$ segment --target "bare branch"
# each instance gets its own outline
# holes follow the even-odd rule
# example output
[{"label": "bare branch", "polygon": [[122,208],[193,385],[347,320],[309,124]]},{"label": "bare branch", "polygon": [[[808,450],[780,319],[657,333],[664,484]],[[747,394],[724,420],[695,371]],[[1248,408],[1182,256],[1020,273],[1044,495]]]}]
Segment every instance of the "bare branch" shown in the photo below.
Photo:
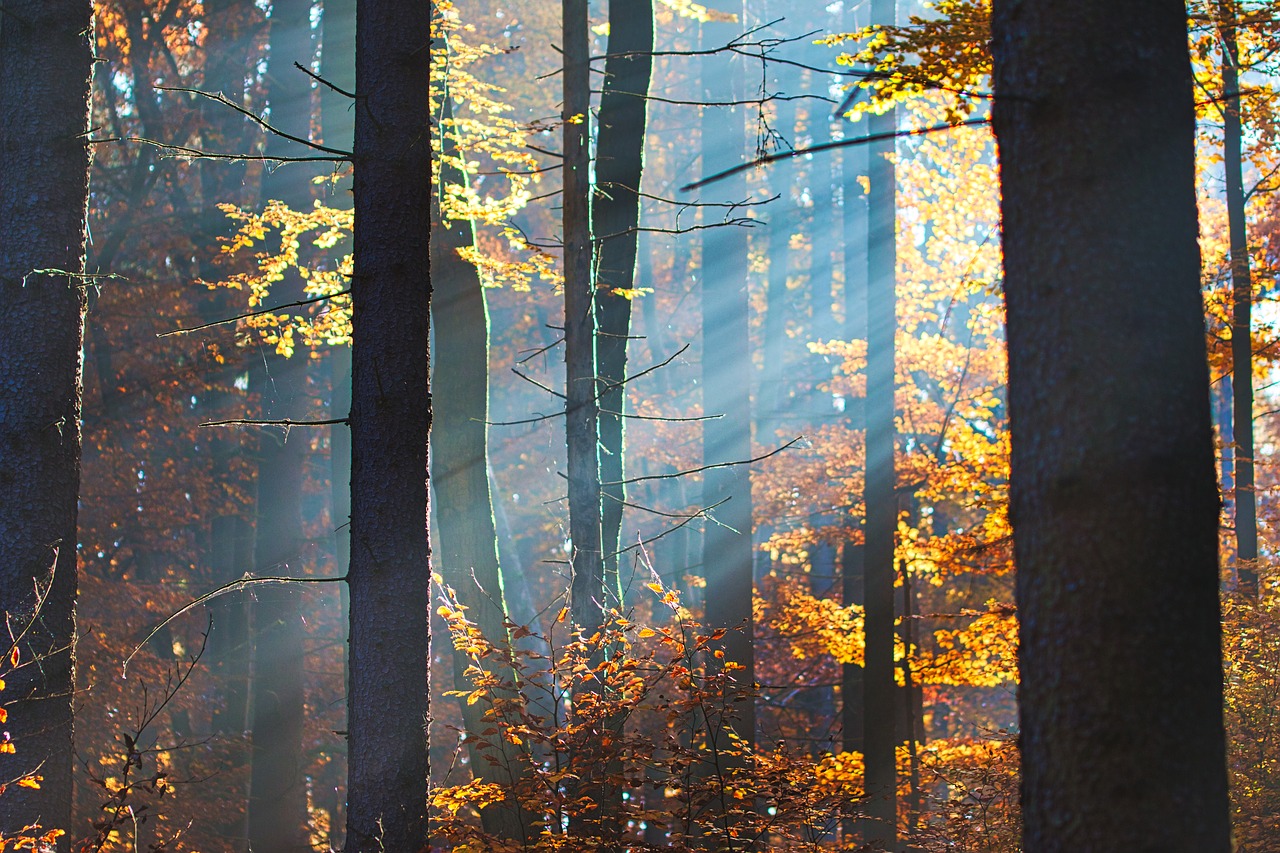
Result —
[{"label": "bare branch", "polygon": [[276,156],[218,153],[212,153],[184,146],[161,142],[143,137],[128,136],[124,137],[90,138],[85,141],[90,144],[98,144],[120,142],[135,142],[156,147],[169,156],[190,157],[194,159],[225,160],[233,161],[287,163],[298,162],[350,162],[352,158],[348,156]]},{"label": "bare branch", "polygon": [[209,322],[193,327],[176,329],[156,335],[160,338],[186,334],[221,325],[232,323],[241,320],[273,313],[284,309],[303,306],[350,294],[350,288],[335,293],[307,299],[242,314],[232,317]]},{"label": "bare branch", "polygon": [[715,469],[755,463],[776,455],[803,441],[805,436],[798,436],[783,445],[769,452],[753,458],[728,462],[711,464],[670,474],[652,475],[643,476],[601,484],[602,485],[625,485],[645,481],[671,479]]},{"label": "bare branch", "polygon": [[274,426],[288,428],[303,426],[319,426],[345,424],[349,422],[348,418],[340,418],[336,419],[329,419],[304,421],[288,419],[270,420],[244,419],[233,419],[205,422],[198,425],[202,428],[236,426]]},{"label": "bare branch", "polygon": [[312,79],[339,94],[354,100],[357,99],[357,94],[342,89],[320,75],[316,74],[295,60],[294,67],[301,71]]},{"label": "bare branch", "polygon": [[990,118],[980,118],[954,123],[946,123],[920,128],[867,135],[863,137],[842,140],[778,153],[757,158],[681,187],[681,191],[685,192],[700,188],[751,169],[800,156],[846,147],[891,139],[911,137],[952,130],[959,127],[972,127],[990,125]]},{"label": "bare branch", "polygon": [[291,583],[327,583],[344,582],[348,579],[346,575],[335,577],[292,577],[266,576],[256,577],[246,573],[243,577],[220,586],[192,600],[168,616],[151,630],[148,634],[123,661],[122,670],[127,673],[127,668],[133,657],[165,627],[181,616],[189,612],[198,606],[227,593],[242,590],[252,585]]},{"label": "bare branch", "polygon": [[231,100],[220,92],[214,93],[188,87],[175,87],[156,85],[152,87],[163,91],[182,92],[203,97],[230,108],[251,120],[265,130],[277,136],[315,150],[347,158],[352,157],[352,152],[329,147],[313,142],[306,138],[293,135],[274,126],[256,114]]}]

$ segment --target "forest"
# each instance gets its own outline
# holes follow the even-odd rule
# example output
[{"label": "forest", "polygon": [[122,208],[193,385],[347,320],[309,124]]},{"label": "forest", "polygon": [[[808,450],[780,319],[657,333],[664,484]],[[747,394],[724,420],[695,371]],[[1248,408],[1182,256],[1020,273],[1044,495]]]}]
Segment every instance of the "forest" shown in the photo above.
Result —
[{"label": "forest", "polygon": [[1280,6],[1273,0],[714,0],[0,0],[0,613],[0,853],[393,853],[557,851],[866,851],[991,853],[1130,850],[1263,853],[1280,849],[1280,131]]}]

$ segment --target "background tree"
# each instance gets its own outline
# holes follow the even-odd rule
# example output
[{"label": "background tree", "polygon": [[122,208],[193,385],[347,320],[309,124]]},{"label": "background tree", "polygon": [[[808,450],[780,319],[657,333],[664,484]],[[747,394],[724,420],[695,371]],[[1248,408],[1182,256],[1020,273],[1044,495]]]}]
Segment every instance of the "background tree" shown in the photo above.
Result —
[{"label": "background tree", "polygon": [[[869,188],[867,198],[867,274],[866,331],[867,351],[866,444],[864,584],[866,662],[864,671],[863,746],[866,758],[867,819],[865,840],[889,850],[896,849],[897,825],[896,749],[898,740],[895,664],[895,546],[899,509],[895,461],[896,427],[895,361],[896,301],[896,176],[892,136],[869,147]],[[871,117],[868,130],[872,136],[891,134],[897,130],[897,110],[891,109]],[[878,0],[871,10],[873,24],[896,24],[897,0]]]},{"label": "background tree", "polygon": [[[706,584],[705,621],[710,629],[726,629],[715,666],[723,666],[733,683],[732,700],[706,723],[712,772],[738,764],[736,743],[753,746],[756,736],[753,597],[754,566],[752,494],[749,461],[752,457],[751,424],[751,360],[749,318],[749,248],[745,228],[730,225],[705,231],[702,244],[701,317],[703,414],[716,418],[702,423],[702,464],[716,467],[705,472],[701,499],[715,520],[705,528],[702,545],[702,569]],[[722,157],[731,164],[744,160],[747,152],[744,59],[712,52],[702,60],[702,102],[713,105],[701,108],[703,173]],[[704,25],[704,44],[725,43],[734,38],[741,26],[710,21]],[[744,178],[729,179],[721,190],[730,203],[747,201],[748,195]],[[723,805],[708,823],[726,832],[737,804]],[[734,7],[742,22],[745,7]]]},{"label": "background tree", "polygon": [[606,588],[622,594],[618,569],[624,501],[626,388],[625,380],[633,300],[639,295],[635,279],[641,208],[640,197],[647,133],[648,93],[652,74],[654,42],[653,3],[649,0],[609,4],[609,40],[600,105],[595,199],[592,209],[592,230],[598,245],[597,283],[594,291],[599,328],[598,352],[600,391],[600,450],[602,490],[602,545]]}]

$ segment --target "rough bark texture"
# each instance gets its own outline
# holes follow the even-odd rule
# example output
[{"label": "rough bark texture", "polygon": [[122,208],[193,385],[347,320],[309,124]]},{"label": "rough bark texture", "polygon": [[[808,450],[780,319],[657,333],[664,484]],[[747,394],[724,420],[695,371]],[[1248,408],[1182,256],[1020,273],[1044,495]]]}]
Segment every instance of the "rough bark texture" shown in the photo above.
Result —
[{"label": "rough bark texture", "polygon": [[624,477],[626,387],[622,384],[626,373],[628,338],[631,328],[632,300],[629,293],[635,286],[640,206],[639,191],[643,172],[647,119],[647,99],[653,64],[654,25],[652,0],[609,3],[609,35],[603,94],[600,103],[596,181],[598,189],[592,211],[599,256],[595,297],[600,330],[599,343],[601,478],[603,483],[602,542],[606,588],[621,599],[621,588],[618,570],[621,526],[625,496]]},{"label": "rough bark texture", "polygon": [[[308,817],[303,752],[305,700],[303,677],[303,632],[300,585],[264,585],[254,595],[254,663],[251,690],[252,759],[248,819],[250,847],[255,850],[302,851],[311,849],[304,834]],[[304,541],[302,499],[305,464],[309,442],[305,433],[262,429],[257,448],[258,478],[254,569],[258,575],[301,576]],[[294,67],[295,61],[309,66],[313,52],[311,36],[311,0],[276,0],[271,10],[271,52],[268,69],[268,98],[272,121],[283,130],[308,138],[312,120],[310,78]],[[251,373],[251,381],[262,398],[262,417],[305,419],[309,402],[306,352],[287,357],[268,351]],[[299,210],[311,206],[310,170],[297,164],[283,166],[264,175],[263,200],[280,200]],[[267,142],[268,155],[295,156],[309,153],[304,147],[272,135]],[[294,274],[279,284],[276,295],[286,302],[303,297],[303,281]]]},{"label": "rough bark texture", "polygon": [[602,623],[604,611],[615,604],[605,587],[602,548],[599,442],[599,413],[596,376],[597,318],[594,298],[593,253],[591,226],[589,31],[587,0],[564,0],[562,21],[564,48],[563,94],[564,124],[563,210],[566,391],[566,439],[570,522],[572,587],[571,592],[572,620],[590,637]]},{"label": "rough bark texture", "polygon": [[[85,143],[91,68],[92,4],[86,0],[7,0],[0,22],[0,109],[5,117],[0,140],[0,360],[0,611],[20,624],[32,623],[19,648],[23,667],[5,674],[8,684],[2,697],[17,753],[0,756],[0,776],[7,780],[38,767],[45,780],[40,791],[11,786],[0,801],[0,831],[10,834],[33,822],[69,829],[72,794],[72,706],[77,504],[80,467],[80,421],[84,291],[80,280],[53,271],[77,274],[83,271],[89,151]],[[33,614],[35,580],[51,581],[41,612]]]},{"label": "rough bark texture", "polygon": [[[742,463],[751,458],[751,355],[749,346],[748,237],[743,227],[727,226],[705,231],[702,252],[702,378],[704,414],[725,417],[703,422],[703,464]],[[703,563],[706,581],[705,618],[708,628],[729,628],[723,641],[724,661],[740,667],[731,675],[739,691],[749,691],[754,683],[752,502],[749,464],[736,464],[705,472],[702,499],[719,523],[706,524],[703,543]],[[714,140],[731,160],[741,160],[746,154],[746,118],[743,107],[702,108],[702,136],[705,152]],[[703,61],[703,99],[713,102],[739,101],[745,93],[742,62],[713,54]],[[754,700],[733,704],[733,717],[724,721],[710,720],[710,738],[718,761],[727,762],[722,751],[731,743],[723,728],[730,727],[748,744],[754,746],[756,726]],[[722,45],[741,33],[741,24],[705,24],[705,46]],[[743,175],[722,181],[720,193],[724,199],[741,200],[750,196]],[[722,165],[704,155],[704,172]],[[729,705],[736,691],[729,690]]]},{"label": "rough bark texture", "polygon": [[[898,510],[895,467],[896,193],[895,143],[890,139],[870,144],[867,163],[869,180],[866,326],[867,354],[865,524],[864,575],[865,597],[864,745],[866,790],[864,841],[892,851],[896,846],[896,745],[898,741],[896,724],[894,555]],[[872,0],[871,21],[883,24],[896,23],[896,0]],[[868,135],[892,133],[898,124],[896,109],[869,118]]]},{"label": "rough bark texture", "polygon": [[[488,471],[489,365],[490,322],[482,283],[476,267],[459,256],[458,250],[475,246],[475,230],[472,220],[442,221],[439,193],[432,193],[432,241],[434,362],[433,395],[436,399],[431,447],[436,515],[436,567],[482,635],[497,646],[499,652],[478,661],[505,686],[496,695],[505,702],[518,701],[507,614]],[[499,736],[481,736],[495,725],[491,704],[485,701],[472,703],[458,696],[473,774],[479,779],[501,785],[508,799],[480,811],[484,828],[489,834],[526,846],[538,832],[531,815],[519,808],[512,792],[520,780],[528,776],[529,760],[520,747]],[[449,158],[457,154],[449,124],[453,104],[446,93],[442,113],[440,185],[466,185],[467,177]],[[472,658],[455,649],[452,654],[455,683],[460,690],[469,686],[465,672]]]},{"label": "rough bark texture", "polygon": [[1236,34],[1237,5],[1229,0],[1217,5],[1222,51],[1224,143],[1224,160],[1233,299],[1232,329],[1233,473],[1233,500],[1235,512],[1236,567],[1240,593],[1252,599],[1258,595],[1258,539],[1254,463],[1252,324],[1252,303],[1253,299],[1243,181],[1242,125],[1240,109],[1239,58]]},{"label": "rough bark texture", "polygon": [[1194,113],[1183,2],[1146,0],[1123,4],[1100,0],[996,0],[993,21],[995,124],[1001,163],[1012,443],[1011,496],[1018,578],[1024,851],[1094,850],[1226,851],[1230,849],[1224,746],[1217,561],[1217,507],[1194,187]]},{"label": "rough bark texture", "polygon": [[357,93],[355,152],[355,215],[353,295],[352,502],[350,593],[349,787],[346,852],[419,851],[426,847],[428,828],[426,819],[430,549],[427,531],[427,441],[432,418],[427,347],[431,291],[429,247],[430,160],[428,84],[431,4],[384,0],[359,0],[357,31]]}]

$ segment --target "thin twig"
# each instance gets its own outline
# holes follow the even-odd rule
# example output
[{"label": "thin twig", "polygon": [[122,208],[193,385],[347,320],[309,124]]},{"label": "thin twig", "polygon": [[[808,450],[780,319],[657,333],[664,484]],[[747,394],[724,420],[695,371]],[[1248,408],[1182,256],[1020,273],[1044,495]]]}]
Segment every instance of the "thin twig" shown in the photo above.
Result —
[{"label": "thin twig", "polygon": [[287,419],[271,420],[243,419],[232,419],[199,423],[200,428],[235,426],[275,426],[288,428],[304,426],[314,426],[337,425],[350,423],[348,418],[303,421]]},{"label": "thin twig", "polygon": [[171,87],[156,84],[153,89],[192,94],[203,97],[230,108],[251,120],[265,130],[277,136],[312,149],[346,158],[352,157],[352,152],[329,147],[289,133],[274,126],[256,114],[228,98],[220,92],[214,93],[188,87]]},{"label": "thin twig", "polygon": [[295,60],[294,66],[312,79],[337,93],[354,100],[357,99],[357,94],[342,89],[320,75],[316,74]]},{"label": "thin twig", "polygon": [[300,162],[350,162],[352,158],[348,156],[333,157],[323,156],[276,156],[218,153],[208,152],[184,146],[161,142],[144,137],[126,136],[89,139],[85,141],[90,144],[99,144],[117,142],[134,142],[149,145],[157,148],[171,156],[180,156],[200,159],[257,162],[289,163]]},{"label": "thin twig", "polygon": [[344,582],[348,579],[346,575],[335,577],[294,577],[266,576],[256,577],[246,573],[243,577],[220,586],[192,600],[168,616],[151,630],[148,634],[123,661],[122,671],[127,673],[127,667],[135,655],[159,632],[176,619],[204,603],[227,593],[242,590],[251,585],[293,583],[327,583]]},{"label": "thin twig", "polygon": [[711,464],[670,474],[652,475],[643,476],[617,481],[603,482],[601,486],[618,485],[626,485],[646,481],[677,478],[710,470],[755,463],[771,457],[785,451],[803,440],[805,436],[798,436],[783,445],[769,452],[753,458],[728,462]]},{"label": "thin twig", "polygon": [[852,139],[847,139],[778,153],[757,158],[681,187],[681,192],[688,192],[754,168],[804,155],[873,142],[916,136],[951,130],[960,127],[972,127],[990,125],[990,118],[969,119],[958,123],[946,123],[920,128],[874,134]]},{"label": "thin twig", "polygon": [[193,327],[176,329],[156,335],[160,338],[186,334],[254,317],[273,313],[288,308],[299,307],[350,294],[350,288],[335,293],[297,301],[206,323]]}]

